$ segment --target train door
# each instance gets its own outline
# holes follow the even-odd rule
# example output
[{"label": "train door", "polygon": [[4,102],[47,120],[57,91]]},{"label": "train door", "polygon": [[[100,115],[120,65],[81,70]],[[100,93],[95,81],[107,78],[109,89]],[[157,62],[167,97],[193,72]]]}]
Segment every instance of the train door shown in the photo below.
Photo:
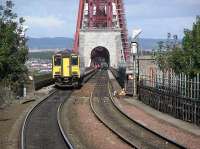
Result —
[{"label": "train door", "polygon": [[71,59],[72,71],[72,75],[75,76],[79,77],[80,75],[80,61],[79,56],[75,55],[72,55]]},{"label": "train door", "polygon": [[61,76],[61,55],[55,55],[57,56],[53,56],[52,63],[52,68],[53,78],[55,78],[57,76]]},{"label": "train door", "polygon": [[63,74],[63,77],[71,77],[71,73],[70,64],[70,57],[63,57],[62,62],[62,68],[63,72],[62,70]]}]

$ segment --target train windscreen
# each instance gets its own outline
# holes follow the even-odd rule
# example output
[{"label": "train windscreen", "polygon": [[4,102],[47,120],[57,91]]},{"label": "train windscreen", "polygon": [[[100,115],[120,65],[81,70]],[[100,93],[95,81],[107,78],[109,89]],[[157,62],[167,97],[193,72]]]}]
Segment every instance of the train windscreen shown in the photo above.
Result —
[{"label": "train windscreen", "polygon": [[54,65],[56,66],[60,66],[61,64],[61,57],[59,56],[55,56],[54,61]]},{"label": "train windscreen", "polygon": [[76,56],[72,56],[71,63],[73,65],[78,65],[78,57]]}]

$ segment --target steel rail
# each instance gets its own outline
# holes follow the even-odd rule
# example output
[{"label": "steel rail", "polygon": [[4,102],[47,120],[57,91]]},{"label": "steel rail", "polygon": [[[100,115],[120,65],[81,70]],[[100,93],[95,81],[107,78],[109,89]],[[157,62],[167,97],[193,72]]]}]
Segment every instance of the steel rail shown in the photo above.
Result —
[{"label": "steel rail", "polygon": [[[25,134],[26,130],[25,128],[29,121],[29,119],[32,115],[32,114],[38,107],[39,106],[43,103],[53,95],[57,92],[58,92],[58,90],[54,90],[53,92],[48,95],[38,103],[35,105],[34,106],[34,107],[30,109],[26,116],[22,127],[21,134],[21,149],[25,149]],[[60,111],[65,100],[62,102],[61,102],[57,110],[56,116],[57,116],[56,118],[57,122],[56,122],[58,125],[59,132],[61,133],[61,136],[64,141],[65,142],[67,147],[71,149],[73,149],[73,148],[71,144],[68,139],[64,133],[63,129],[62,128],[60,115]]]},{"label": "steel rail", "polygon": [[24,141],[25,127],[27,123],[28,119],[33,111],[35,111],[33,110],[37,108],[37,106],[38,106],[46,100],[55,93],[56,93],[57,90],[54,90],[54,91],[46,96],[40,101],[31,108],[26,115],[21,129],[21,142],[20,140],[21,146],[20,144],[21,148],[21,149],[25,149],[25,146],[24,143],[25,145]]},{"label": "steel rail", "polygon": [[110,130],[111,130],[111,132],[118,136],[118,137],[128,144],[135,149],[138,149],[133,143],[124,137],[118,132],[116,131],[103,120],[100,115],[96,112],[94,107],[93,104],[92,100],[93,96],[93,93],[91,93],[90,100],[90,106],[93,112],[99,121],[103,123],[104,126]]},{"label": "steel rail", "polygon": [[[45,97],[31,108],[26,115],[21,129],[20,145],[21,149],[25,149],[25,130],[26,132],[25,128],[28,122],[28,120],[31,115],[36,108],[48,99],[55,93],[57,93],[55,92],[59,90],[54,90],[54,91]],[[58,107],[57,112],[57,121],[58,127],[62,137],[66,144],[70,149],[73,149],[73,145],[70,142],[67,136],[64,131],[63,126],[62,128],[61,117],[60,113],[62,110],[63,105],[66,100],[65,99],[63,103],[62,101]],[[84,83],[86,83],[90,78],[96,74],[96,72],[97,71],[94,70],[90,71],[90,72],[86,74],[84,78],[85,78]]]},{"label": "steel rail", "polygon": [[180,144],[178,144],[178,143],[163,136],[147,127],[136,121],[132,118],[118,106],[114,100],[114,99],[111,93],[110,84],[112,87],[112,85],[109,81],[108,86],[109,96],[112,102],[112,103],[121,114],[122,114],[134,123],[135,123],[141,127],[147,130],[148,131],[149,131],[155,135],[163,139],[172,144],[173,144],[182,149],[186,149],[186,147]]},{"label": "steel rail", "polygon": [[[171,146],[171,147],[184,149],[187,148],[162,136],[154,132],[148,128],[143,126],[140,124],[136,122],[128,116],[124,112],[119,110],[120,108],[114,104],[114,102],[109,86],[106,85],[109,85],[109,81],[108,79],[108,83],[100,85],[100,87],[103,86],[101,87],[105,86],[105,90],[107,87],[108,95],[108,102],[110,99],[110,105],[112,109],[112,106],[115,110],[115,112],[117,112],[121,115],[120,117],[125,120],[126,118],[128,123],[129,124],[131,125],[128,127],[123,127],[121,130],[121,132],[115,129],[119,127],[113,126],[112,126],[113,124],[108,122],[110,118],[112,119],[112,122],[116,117],[113,119],[110,116],[114,114],[114,113],[110,112],[113,113],[108,115],[111,115],[106,118],[108,121],[105,120],[105,118],[103,118],[101,114],[105,114],[106,113],[96,112],[99,111],[95,108],[95,102],[97,102],[96,104],[99,104],[99,102],[95,101],[93,97],[94,91],[92,93],[90,97],[90,104],[91,108],[98,120],[99,120],[108,128],[115,134],[124,141],[132,147],[135,148],[140,148],[144,145],[147,146],[151,144],[151,148],[154,147],[153,143],[160,138],[160,144],[161,146],[159,147],[159,144],[155,145],[159,148],[163,145],[164,141],[168,147]],[[134,135],[133,137],[131,140],[131,138],[127,137],[131,135],[131,134],[126,134],[127,132],[125,131],[127,131],[130,126],[130,131],[131,130],[133,129],[133,132],[137,127],[142,130],[140,131],[145,131],[141,134],[146,134],[144,139],[152,139],[153,142],[149,143],[143,142],[142,138],[139,137],[137,140],[136,138],[136,142],[132,140],[133,139],[134,139]],[[105,111],[106,109],[102,108],[100,111]],[[125,133],[126,135],[124,137],[123,133]],[[98,97],[96,98],[100,98],[102,97]],[[100,106],[104,106],[106,105],[102,105]],[[170,143],[169,146],[167,144]],[[136,132],[139,131],[138,129]],[[96,85],[97,87],[99,86],[97,85]],[[153,139],[154,137],[156,139]],[[161,147],[163,148],[165,146]],[[109,109],[108,107],[107,109]],[[119,128],[121,128],[120,126]],[[122,118],[123,117],[125,118]],[[136,136],[137,138],[137,135]]]},{"label": "steel rail", "polygon": [[61,113],[64,103],[64,102],[60,104],[57,111],[57,122],[62,135],[64,140],[65,140],[66,144],[68,145],[69,149],[74,149],[73,145],[71,144],[67,136],[64,131],[63,126],[62,128],[61,117]]}]

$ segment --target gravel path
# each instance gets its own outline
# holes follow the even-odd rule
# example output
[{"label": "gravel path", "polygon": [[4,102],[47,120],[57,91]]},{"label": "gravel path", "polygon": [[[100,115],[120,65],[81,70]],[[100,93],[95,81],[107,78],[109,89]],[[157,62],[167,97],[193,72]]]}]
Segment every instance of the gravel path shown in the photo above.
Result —
[{"label": "gravel path", "polygon": [[121,107],[123,111],[129,115],[130,117],[149,128],[168,138],[173,140],[185,146],[190,149],[199,149],[200,147],[200,136],[195,135],[185,131],[164,121],[153,116],[145,112],[140,108],[137,107],[122,99],[115,99],[116,103]]},{"label": "gravel path", "polygon": [[[158,133],[163,136],[185,146],[190,149],[199,149],[200,147],[200,138],[199,127],[192,125],[194,126],[192,126],[186,122],[179,120],[176,119],[166,114],[164,114],[132,98],[126,98],[122,97],[120,98],[115,98],[115,101],[122,110],[126,113],[133,119],[139,123]],[[118,90],[117,91],[121,90],[121,88],[118,83],[115,79],[111,79],[111,84],[114,86],[114,90]]]}]

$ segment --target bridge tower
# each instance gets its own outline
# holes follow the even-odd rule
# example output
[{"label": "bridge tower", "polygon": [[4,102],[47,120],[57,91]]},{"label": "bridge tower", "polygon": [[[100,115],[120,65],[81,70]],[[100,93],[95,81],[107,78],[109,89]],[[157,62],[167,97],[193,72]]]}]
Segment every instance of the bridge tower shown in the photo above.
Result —
[{"label": "bridge tower", "polygon": [[102,63],[106,63],[110,66],[115,68],[119,67],[119,64],[128,60],[129,56],[130,48],[128,42],[128,36],[127,32],[125,14],[123,0],[79,0],[79,6],[77,23],[74,46],[73,51],[80,54],[83,57],[86,67]]}]

